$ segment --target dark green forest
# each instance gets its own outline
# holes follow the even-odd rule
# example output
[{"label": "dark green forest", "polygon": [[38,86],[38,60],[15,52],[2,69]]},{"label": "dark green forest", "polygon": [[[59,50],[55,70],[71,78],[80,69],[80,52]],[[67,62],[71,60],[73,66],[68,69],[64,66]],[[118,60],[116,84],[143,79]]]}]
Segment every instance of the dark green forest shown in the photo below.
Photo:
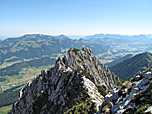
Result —
[{"label": "dark green forest", "polygon": [[151,61],[152,63],[152,54],[147,52],[145,53],[144,53],[136,55],[133,57],[123,61],[124,62],[121,62],[111,67],[110,66],[110,70],[120,77],[121,80],[128,80],[135,75],[138,71],[143,71],[147,66],[148,68],[148,65]]}]

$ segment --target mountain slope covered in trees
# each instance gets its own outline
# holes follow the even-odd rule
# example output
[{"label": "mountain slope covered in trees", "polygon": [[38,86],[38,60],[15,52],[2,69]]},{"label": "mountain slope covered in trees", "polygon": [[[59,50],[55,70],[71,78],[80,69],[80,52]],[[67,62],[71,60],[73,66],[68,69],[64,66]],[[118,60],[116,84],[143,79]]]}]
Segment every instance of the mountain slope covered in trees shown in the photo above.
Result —
[{"label": "mountain slope covered in trees", "polygon": [[134,55],[132,54],[128,54],[115,60],[111,62],[104,64],[107,65],[109,67],[111,67],[123,61],[132,57]]},{"label": "mountain slope covered in trees", "polygon": [[123,61],[124,62],[121,62],[111,67],[110,66],[110,70],[120,77],[121,80],[128,80],[133,76],[139,71],[143,71],[146,67],[147,68],[149,63],[152,62],[152,54],[148,52],[144,53],[143,53],[136,55],[133,57]]}]

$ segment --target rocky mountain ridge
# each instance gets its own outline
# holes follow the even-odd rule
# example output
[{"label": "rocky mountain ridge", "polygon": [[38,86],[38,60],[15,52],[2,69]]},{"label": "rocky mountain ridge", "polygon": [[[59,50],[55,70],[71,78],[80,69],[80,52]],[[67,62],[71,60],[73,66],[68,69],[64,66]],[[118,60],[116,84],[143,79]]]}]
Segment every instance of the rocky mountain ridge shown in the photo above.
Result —
[{"label": "rocky mountain ridge", "polygon": [[152,112],[152,67],[150,67],[145,70],[146,71],[140,72],[138,72],[134,77],[129,80],[131,81],[124,81],[120,87],[121,88],[117,89],[116,88],[111,92],[105,96],[104,102],[102,103],[100,107],[100,112],[99,110],[98,114],[135,114],[151,114]]},{"label": "rocky mountain ridge", "polygon": [[114,88],[117,87],[117,83],[119,83],[119,79],[108,69],[102,64],[98,61],[92,52],[89,48],[84,47],[80,50],[78,50],[74,48],[70,49],[66,55],[62,58],[58,58],[54,67],[48,69],[46,72],[42,70],[40,75],[37,76],[37,78],[27,84],[20,92],[18,99],[14,104],[12,108],[11,114],[48,114],[61,114],[66,113],[64,114],[73,113],[90,113],[88,114],[96,113],[98,110],[98,106],[100,106],[103,101],[107,91],[108,92],[110,91]]}]

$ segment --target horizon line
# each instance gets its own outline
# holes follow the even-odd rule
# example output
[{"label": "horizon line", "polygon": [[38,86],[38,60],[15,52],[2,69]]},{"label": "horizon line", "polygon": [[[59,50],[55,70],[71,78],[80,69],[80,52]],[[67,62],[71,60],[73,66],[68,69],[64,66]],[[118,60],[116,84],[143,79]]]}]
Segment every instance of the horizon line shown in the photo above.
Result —
[{"label": "horizon line", "polygon": [[36,33],[32,32],[34,33],[25,33],[18,35],[0,35],[0,37],[20,37],[26,35],[30,35],[34,34],[32,35],[36,34],[34,35],[38,34],[43,35],[56,36],[62,35],[69,36],[90,36],[103,34],[104,35],[116,35],[129,36],[143,35],[152,35],[152,33],[146,33],[132,34],[127,34],[113,33],[104,33],[100,32],[102,33],[87,34],[68,34],[64,33],[56,34],[44,33],[40,33],[34,32]]}]

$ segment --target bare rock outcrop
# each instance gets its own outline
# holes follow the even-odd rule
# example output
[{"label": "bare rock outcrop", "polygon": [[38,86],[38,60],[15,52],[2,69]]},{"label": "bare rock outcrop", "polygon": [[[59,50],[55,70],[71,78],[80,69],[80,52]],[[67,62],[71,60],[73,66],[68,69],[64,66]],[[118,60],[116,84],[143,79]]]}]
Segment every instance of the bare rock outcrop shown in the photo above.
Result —
[{"label": "bare rock outcrop", "polygon": [[112,89],[117,87],[117,82],[119,81],[116,77],[111,71],[98,61],[92,52],[89,48],[84,47],[80,50],[78,50],[74,48],[70,49],[66,55],[62,58],[58,58],[54,67],[50,68],[46,71],[41,71],[41,74],[36,77],[33,81],[30,82],[20,91],[18,99],[13,105],[12,109],[11,114],[64,114],[62,113],[67,114],[71,112],[74,113],[83,113],[87,112],[89,114],[96,113],[98,109],[99,106],[103,101],[105,93],[112,90]]},{"label": "bare rock outcrop", "polygon": [[116,114],[151,114],[152,112],[152,68],[149,68],[142,72],[138,72],[130,81],[127,81],[123,82],[119,89],[113,89],[113,91],[109,92],[110,93],[106,95],[105,98],[104,102],[101,105],[98,114],[103,114],[107,113]]}]

